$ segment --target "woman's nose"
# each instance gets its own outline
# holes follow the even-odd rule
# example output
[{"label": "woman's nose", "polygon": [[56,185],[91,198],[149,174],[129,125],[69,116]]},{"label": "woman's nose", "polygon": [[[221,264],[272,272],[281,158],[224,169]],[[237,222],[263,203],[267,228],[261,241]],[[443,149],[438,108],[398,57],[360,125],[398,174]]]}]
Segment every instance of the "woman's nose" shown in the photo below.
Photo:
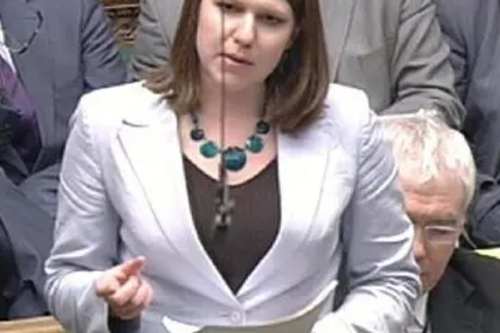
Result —
[{"label": "woman's nose", "polygon": [[256,34],[255,19],[252,14],[248,14],[241,17],[241,19],[234,32],[234,38],[236,42],[242,46],[246,47],[250,46],[254,42]]}]

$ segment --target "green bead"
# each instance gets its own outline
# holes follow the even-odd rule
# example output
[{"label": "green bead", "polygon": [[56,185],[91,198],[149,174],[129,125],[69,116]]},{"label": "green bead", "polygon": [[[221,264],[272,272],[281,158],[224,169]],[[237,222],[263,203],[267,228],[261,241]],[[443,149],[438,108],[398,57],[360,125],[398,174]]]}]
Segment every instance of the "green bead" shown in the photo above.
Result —
[{"label": "green bead", "polygon": [[216,144],[212,141],[207,141],[207,142],[200,146],[200,153],[206,158],[214,158],[219,153],[219,149]]},{"label": "green bead", "polygon": [[224,168],[230,171],[240,171],[245,165],[247,161],[247,158],[244,150],[238,147],[228,147],[223,153]]},{"label": "green bead", "polygon": [[197,128],[190,130],[190,136],[192,140],[197,142],[205,139],[205,135],[204,131],[198,128]]},{"label": "green bead", "polygon": [[261,120],[257,123],[256,128],[256,132],[259,134],[264,135],[269,133],[270,129],[270,125],[266,122],[262,120]]},{"label": "green bead", "polygon": [[261,137],[254,135],[247,140],[246,145],[246,149],[253,153],[258,153],[262,151],[264,147],[264,141]]}]

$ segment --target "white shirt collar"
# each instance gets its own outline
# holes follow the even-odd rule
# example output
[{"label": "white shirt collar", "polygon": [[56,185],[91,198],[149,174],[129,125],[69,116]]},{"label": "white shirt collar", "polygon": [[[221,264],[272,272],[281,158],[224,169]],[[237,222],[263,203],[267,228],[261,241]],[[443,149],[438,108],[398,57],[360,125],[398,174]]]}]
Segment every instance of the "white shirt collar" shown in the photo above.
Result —
[{"label": "white shirt collar", "polygon": [[428,293],[423,294],[417,301],[412,317],[412,319],[409,325],[406,330],[406,333],[422,333],[425,327],[427,319],[427,313]]},{"label": "white shirt collar", "polygon": [[422,328],[424,327],[427,319],[427,306],[429,293],[426,293],[420,297],[417,301],[414,314],[417,322]]},{"label": "white shirt collar", "polygon": [[1,21],[0,22],[0,56],[7,61],[7,62],[12,68],[15,72],[15,68],[13,60],[11,55],[9,51],[5,45],[4,44],[4,38],[5,38]]}]

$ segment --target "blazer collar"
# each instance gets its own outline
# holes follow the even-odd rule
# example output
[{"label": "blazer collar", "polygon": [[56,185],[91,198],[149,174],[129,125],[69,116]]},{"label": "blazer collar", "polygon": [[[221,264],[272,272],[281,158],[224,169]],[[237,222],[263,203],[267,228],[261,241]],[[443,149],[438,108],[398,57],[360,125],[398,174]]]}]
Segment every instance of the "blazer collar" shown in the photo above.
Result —
[{"label": "blazer collar", "polygon": [[357,0],[320,0],[321,11],[322,15],[325,37],[329,55],[330,71],[332,79],[336,77],[342,52],[344,48],[346,39],[350,28]]},{"label": "blazer collar", "polygon": [[278,158],[279,186],[281,202],[281,229],[274,244],[245,282],[239,292],[239,296],[244,297],[251,295],[268,279],[279,269],[284,265],[293,266],[294,254],[299,251],[307,237],[309,229],[312,225],[317,211],[330,155],[329,142],[327,138],[327,133],[322,130],[321,126],[314,126],[301,134],[293,135],[279,133],[278,138]]},{"label": "blazer collar", "polygon": [[[238,301],[216,269],[199,240],[191,215],[179,138],[177,118],[168,108],[165,102],[159,102],[144,113],[130,113],[123,121],[118,134],[119,142],[140,182],[160,230],[165,238],[191,266],[193,270],[199,273],[199,277],[219,291],[219,295],[214,292],[211,296],[238,304]],[[294,253],[298,250],[307,236],[307,231],[314,219],[329,155],[326,133],[320,130],[311,129],[297,136],[278,134],[279,179],[282,211],[281,230],[273,246],[250,275],[238,293],[239,300],[250,296],[282,265],[292,265]],[[302,232],[293,232],[299,228]]]},{"label": "blazer collar", "polygon": [[24,53],[20,54],[12,53],[12,57],[18,74],[38,112],[37,115],[41,134],[42,142],[46,142],[50,133],[53,133],[54,116],[54,70],[50,48],[50,33],[48,27],[50,23],[48,15],[44,15],[44,10],[39,2],[20,0],[0,0],[0,18],[4,29],[14,36],[18,36],[18,40],[27,41],[32,34],[38,23],[37,11],[41,13],[43,22],[38,33],[29,47]]}]

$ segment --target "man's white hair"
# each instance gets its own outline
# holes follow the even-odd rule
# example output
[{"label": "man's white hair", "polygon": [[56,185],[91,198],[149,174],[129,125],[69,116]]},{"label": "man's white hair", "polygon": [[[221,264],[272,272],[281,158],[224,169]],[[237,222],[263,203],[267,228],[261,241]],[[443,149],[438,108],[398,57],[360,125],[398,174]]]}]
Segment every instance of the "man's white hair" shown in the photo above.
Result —
[{"label": "man's white hair", "polygon": [[452,176],[462,183],[466,196],[465,209],[467,209],[473,199],[476,180],[476,169],[472,153],[464,136],[459,132],[447,126],[435,111],[423,110],[413,114],[380,116],[385,140],[390,143],[400,174],[404,177],[412,177],[418,182],[424,183],[433,179]]}]

